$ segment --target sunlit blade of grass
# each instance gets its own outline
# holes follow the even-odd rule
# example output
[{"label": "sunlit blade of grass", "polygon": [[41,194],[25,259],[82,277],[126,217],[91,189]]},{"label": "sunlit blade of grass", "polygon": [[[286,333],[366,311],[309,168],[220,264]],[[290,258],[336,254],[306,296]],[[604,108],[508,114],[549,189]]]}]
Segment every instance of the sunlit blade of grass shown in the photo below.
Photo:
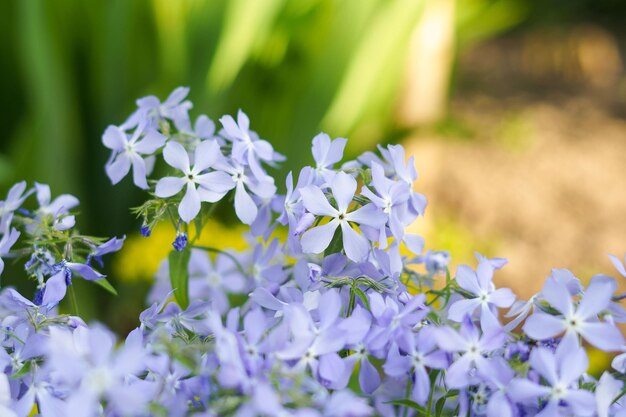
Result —
[{"label": "sunlit blade of grass", "polygon": [[230,85],[248,58],[254,44],[266,37],[276,16],[284,4],[284,0],[232,0],[228,5],[226,12],[225,23],[217,48],[216,54],[208,73],[206,82],[209,91],[215,92]]},{"label": "sunlit blade of grass", "polygon": [[389,100],[388,93],[397,89],[400,77],[405,68],[410,34],[418,21],[424,1],[400,0],[384,3],[379,13],[375,17],[370,27],[357,47],[337,93],[322,123],[324,128],[346,134],[350,132],[362,118],[370,104],[381,110],[380,100]]}]

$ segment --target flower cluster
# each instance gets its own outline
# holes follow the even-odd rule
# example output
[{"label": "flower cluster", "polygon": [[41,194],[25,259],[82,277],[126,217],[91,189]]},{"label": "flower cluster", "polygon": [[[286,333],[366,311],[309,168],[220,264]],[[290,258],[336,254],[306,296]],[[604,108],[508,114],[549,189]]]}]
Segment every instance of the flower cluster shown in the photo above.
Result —
[{"label": "flower cluster", "polygon": [[[285,194],[279,194],[269,170],[285,159],[251,129],[245,113],[220,118],[221,130],[204,114],[191,122],[186,88],[178,88],[163,102],[152,96],[138,100],[138,108],[123,124],[106,128],[102,143],[113,151],[105,169],[114,185],[133,170],[133,184],[150,192],[150,198],[134,211],[143,221],[141,233],[147,237],[158,222],[171,222],[178,232],[171,251],[159,269],[137,328],[122,341],[100,324],[87,325],[75,315],[57,314],[57,304],[65,295],[74,274],[113,289],[92,266],[102,255],[120,249],[123,239],[99,240],[77,234],[70,210],[79,203],[72,195],[51,200],[48,187],[38,184],[31,191],[19,182],[0,205],[0,257],[27,258],[25,269],[39,284],[32,301],[10,288],[0,292],[1,345],[0,410],[2,416],[187,416],[356,417],[365,416],[599,416],[626,416],[625,387],[626,353],[620,354],[598,380],[589,375],[585,343],[607,352],[626,352],[625,342],[615,323],[626,321],[615,279],[604,275],[593,276],[586,286],[568,270],[554,269],[540,292],[527,301],[517,300],[511,290],[494,286],[493,275],[507,264],[506,259],[477,256],[477,267],[459,265],[453,278],[448,269],[449,253],[423,250],[423,238],[406,231],[425,212],[426,198],[413,190],[418,173],[400,145],[390,145],[342,163],[346,139],[320,134],[312,142],[313,164],[287,176]],[[199,232],[219,204],[232,204],[237,217],[250,227],[248,250],[226,251],[197,244]],[[40,208],[30,211],[21,208],[30,194],[36,194]],[[626,277],[624,263],[611,256],[618,273]],[[24,248],[13,249],[21,235],[27,236]]]}]

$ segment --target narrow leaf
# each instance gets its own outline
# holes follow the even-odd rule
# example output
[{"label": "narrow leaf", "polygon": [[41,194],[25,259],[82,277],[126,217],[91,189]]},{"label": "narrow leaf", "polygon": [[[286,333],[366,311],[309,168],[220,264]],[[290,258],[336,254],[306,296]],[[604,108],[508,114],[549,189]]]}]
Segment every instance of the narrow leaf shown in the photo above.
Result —
[{"label": "narrow leaf", "polygon": [[168,258],[170,279],[176,300],[182,309],[186,309],[189,304],[188,289],[188,283],[189,277],[188,270],[188,266],[190,255],[190,250],[187,249],[182,251],[171,251]]},{"label": "narrow leaf", "polygon": [[119,294],[109,281],[105,278],[101,278],[101,279],[93,281],[91,281],[100,286],[106,290],[110,293],[116,296]]}]

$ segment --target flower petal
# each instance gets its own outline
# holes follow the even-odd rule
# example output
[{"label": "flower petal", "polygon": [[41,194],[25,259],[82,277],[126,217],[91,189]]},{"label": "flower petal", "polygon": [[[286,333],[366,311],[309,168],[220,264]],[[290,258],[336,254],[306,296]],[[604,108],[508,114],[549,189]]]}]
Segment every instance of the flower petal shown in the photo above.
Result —
[{"label": "flower petal", "polygon": [[341,171],[332,179],[332,193],[336,201],[337,207],[339,211],[344,213],[347,212],[348,207],[352,201],[357,187],[357,181],[351,176]]},{"label": "flower petal", "polygon": [[565,330],[565,324],[562,318],[559,318],[537,311],[527,319],[523,327],[524,332],[530,337],[537,340],[543,340],[551,338],[557,335]]},{"label": "flower petal", "polygon": [[359,262],[364,260],[367,257],[369,249],[369,244],[367,239],[362,235],[356,232],[346,221],[341,223],[343,246],[347,257],[355,262]]},{"label": "flower petal", "polygon": [[300,192],[303,202],[305,208],[314,215],[335,217],[338,213],[336,209],[331,206],[321,189],[315,186],[308,186],[301,189]]},{"label": "flower petal", "polygon": [[333,219],[329,223],[311,228],[302,235],[301,242],[303,252],[318,254],[323,252],[329,245],[339,224],[339,220]]},{"label": "flower petal", "polygon": [[178,211],[180,216],[182,220],[188,223],[192,220],[197,216],[199,212],[201,207],[201,203],[200,198],[196,189],[193,184],[187,184],[187,191],[184,196],[179,205]]},{"label": "flower petal", "polygon": [[238,217],[243,223],[248,225],[252,224],[258,213],[258,209],[254,202],[246,190],[242,182],[238,182],[236,187],[235,196],[235,211]]},{"label": "flower petal", "polygon": [[186,150],[179,142],[169,141],[165,147],[163,151],[163,156],[165,160],[169,165],[178,169],[182,171],[186,174],[190,173],[190,167],[189,156]]},{"label": "flower petal", "polygon": [[178,193],[182,189],[185,184],[185,179],[181,177],[164,177],[159,180],[156,185],[155,191],[155,195],[161,198],[165,198],[170,197]]}]

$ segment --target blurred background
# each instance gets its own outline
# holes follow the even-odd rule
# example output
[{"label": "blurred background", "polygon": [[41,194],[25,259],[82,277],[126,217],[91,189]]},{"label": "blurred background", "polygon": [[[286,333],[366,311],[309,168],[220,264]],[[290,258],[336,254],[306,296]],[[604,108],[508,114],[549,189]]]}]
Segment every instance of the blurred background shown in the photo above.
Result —
[{"label": "blurred background", "polygon": [[[510,265],[498,274],[499,284],[511,285],[522,298],[538,291],[552,267],[568,267],[584,281],[596,272],[615,275],[605,254],[624,255],[626,244],[626,2],[618,0],[164,0],[53,1],[22,0],[0,2],[0,195],[19,179],[49,182],[54,193],[71,192],[81,199],[80,231],[96,235],[128,234],[127,249],[111,262],[107,273],[120,291],[119,300],[76,279],[81,296],[81,312],[89,319],[98,318],[121,332],[133,327],[149,282],[172,238],[171,230],[158,230],[150,240],[137,238],[138,223],[127,208],[138,205],[144,196],[127,179],[114,189],[102,169],[108,155],[100,137],[107,124],[120,124],[134,108],[136,98],[152,93],[164,99],[177,85],[190,85],[194,116],[204,112],[215,120],[242,107],[252,119],[252,127],[289,158],[278,177],[311,161],[310,140],[319,131],[350,138],[346,157],[352,157],[381,143],[402,143],[415,155],[420,176],[418,188],[430,199],[426,216],[414,228],[426,237],[428,248],[450,250],[455,263],[473,263],[473,251],[510,258]],[[227,245],[238,246],[236,225],[216,224],[207,239],[229,235]],[[16,266],[11,274],[5,273],[3,285],[15,284],[27,289]]]}]

